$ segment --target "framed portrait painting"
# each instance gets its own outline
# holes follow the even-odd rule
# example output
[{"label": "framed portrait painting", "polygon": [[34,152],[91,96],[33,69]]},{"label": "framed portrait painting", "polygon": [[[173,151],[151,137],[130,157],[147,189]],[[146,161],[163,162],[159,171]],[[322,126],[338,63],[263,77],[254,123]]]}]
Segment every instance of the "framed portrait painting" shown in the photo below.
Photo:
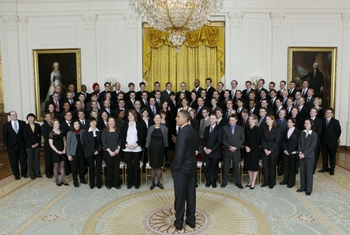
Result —
[{"label": "framed portrait painting", "polygon": [[33,50],[34,62],[34,69],[36,113],[38,120],[42,120],[43,114],[52,100],[52,95],[55,89],[61,90],[60,98],[65,97],[69,85],[73,84],[76,88],[81,86],[81,60],[80,49],[41,49],[39,50]]},{"label": "framed portrait painting", "polygon": [[322,99],[322,107],[326,108],[330,107],[334,108],[335,104],[336,71],[337,48],[333,47],[289,47],[288,52],[288,82],[295,80],[298,89],[301,89],[303,80],[307,80],[309,83],[309,88],[313,88],[315,96]]}]

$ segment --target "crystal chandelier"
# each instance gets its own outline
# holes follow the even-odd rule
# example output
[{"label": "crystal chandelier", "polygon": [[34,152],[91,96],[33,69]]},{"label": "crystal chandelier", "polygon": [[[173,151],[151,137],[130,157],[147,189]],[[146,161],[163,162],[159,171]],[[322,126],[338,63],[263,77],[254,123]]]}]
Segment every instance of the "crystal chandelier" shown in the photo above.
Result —
[{"label": "crystal chandelier", "polygon": [[178,50],[186,38],[186,33],[201,28],[207,21],[211,15],[217,13],[222,7],[223,0],[130,0],[130,6],[139,16],[143,16],[148,23],[155,29],[169,33],[169,40]]}]

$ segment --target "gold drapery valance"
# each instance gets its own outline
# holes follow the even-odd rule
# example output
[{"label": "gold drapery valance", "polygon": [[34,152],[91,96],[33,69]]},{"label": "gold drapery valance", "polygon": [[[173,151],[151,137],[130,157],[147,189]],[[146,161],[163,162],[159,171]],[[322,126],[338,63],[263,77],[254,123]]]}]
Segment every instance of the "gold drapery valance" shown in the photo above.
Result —
[{"label": "gold drapery valance", "polygon": [[176,52],[174,47],[168,39],[168,34],[144,25],[143,32],[143,77],[147,85],[147,89],[152,90],[154,81],[160,81],[163,90],[165,87],[165,83],[169,81],[173,84],[173,90],[178,90],[180,82],[186,82],[188,91],[194,87],[193,83],[196,78],[200,79],[202,87],[205,87],[204,82],[207,77],[212,78],[214,87],[220,81],[225,72],[225,58],[224,54],[225,48],[224,24],[218,21],[214,26],[205,25],[201,29],[187,33],[185,41],[181,47],[179,52]]}]

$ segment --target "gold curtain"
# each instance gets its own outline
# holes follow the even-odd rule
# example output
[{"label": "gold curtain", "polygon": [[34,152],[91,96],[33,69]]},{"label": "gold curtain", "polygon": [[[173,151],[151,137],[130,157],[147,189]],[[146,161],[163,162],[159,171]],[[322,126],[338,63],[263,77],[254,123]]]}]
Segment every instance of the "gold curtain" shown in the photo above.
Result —
[{"label": "gold curtain", "polygon": [[181,82],[186,82],[188,91],[194,89],[194,81],[196,78],[200,79],[202,87],[205,87],[205,79],[209,77],[213,80],[212,86],[216,89],[216,84],[220,81],[224,74],[225,70],[225,58],[224,54],[225,48],[224,25],[219,26],[209,26],[205,25],[200,29],[186,34],[186,40],[180,48],[179,52],[175,52],[175,47],[168,40],[168,34],[154,29],[150,27],[143,27],[143,77],[147,85],[147,90],[152,90],[155,81],[161,82],[161,90],[165,89],[166,82],[171,82],[173,86],[173,90],[178,90]]}]

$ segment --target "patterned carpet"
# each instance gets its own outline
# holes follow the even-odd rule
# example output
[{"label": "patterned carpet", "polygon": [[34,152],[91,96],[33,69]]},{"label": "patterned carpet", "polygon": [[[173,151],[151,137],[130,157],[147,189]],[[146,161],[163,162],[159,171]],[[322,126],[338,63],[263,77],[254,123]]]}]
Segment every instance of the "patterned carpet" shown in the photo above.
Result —
[{"label": "patterned carpet", "polygon": [[[350,234],[350,172],[338,167],[334,176],[318,173],[314,176],[314,190],[311,196],[296,192],[297,187],[290,189],[284,186],[277,185],[274,189],[262,188],[258,186],[253,190],[246,189],[240,190],[231,183],[226,188],[206,189],[202,183],[197,190],[197,219],[196,228],[192,229],[186,225],[182,231],[176,231],[173,225],[174,217],[173,202],[174,198],[170,173],[164,175],[164,182],[165,190],[156,189],[150,192],[149,185],[142,185],[139,190],[133,189],[129,190],[124,187],[120,190],[113,189],[109,190],[105,188],[91,190],[86,184],[76,189],[71,185],[67,187],[63,186],[57,187],[52,179],[43,178],[34,180],[22,179],[16,182],[11,176],[0,181],[0,234],[130,234],[299,234]],[[72,183],[69,176],[67,182]]]}]

